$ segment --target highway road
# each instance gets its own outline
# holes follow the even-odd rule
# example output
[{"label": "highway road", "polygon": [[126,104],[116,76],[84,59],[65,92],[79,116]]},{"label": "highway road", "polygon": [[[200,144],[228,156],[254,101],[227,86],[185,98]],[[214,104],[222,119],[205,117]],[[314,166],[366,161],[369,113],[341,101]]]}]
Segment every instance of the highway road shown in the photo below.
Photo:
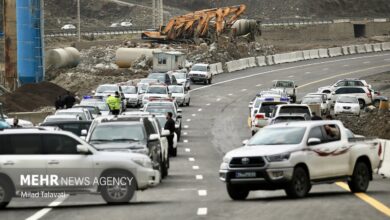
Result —
[{"label": "highway road", "polygon": [[293,79],[299,86],[299,98],[309,92],[314,92],[319,87],[328,85],[337,80],[348,77],[361,77],[390,70],[390,53],[377,53],[307,61],[266,67],[248,69],[243,71],[218,75],[211,86],[192,86],[190,107],[185,107],[183,111],[183,137],[178,149],[178,157],[172,159],[168,178],[155,188],[137,194],[132,203],[108,207],[98,195],[83,195],[71,196],[53,201],[14,199],[6,210],[0,211],[0,219],[71,219],[75,220],[94,219],[187,219],[291,219],[340,219],[344,220],[369,219],[390,219],[390,181],[376,176],[366,194],[352,194],[343,188],[343,184],[315,185],[307,198],[295,200],[288,199],[283,191],[261,191],[251,192],[247,201],[233,201],[228,197],[224,184],[218,180],[218,169],[224,153],[241,145],[242,140],[250,138],[251,134],[247,124],[248,110],[248,103],[259,90],[269,88],[274,79]]}]

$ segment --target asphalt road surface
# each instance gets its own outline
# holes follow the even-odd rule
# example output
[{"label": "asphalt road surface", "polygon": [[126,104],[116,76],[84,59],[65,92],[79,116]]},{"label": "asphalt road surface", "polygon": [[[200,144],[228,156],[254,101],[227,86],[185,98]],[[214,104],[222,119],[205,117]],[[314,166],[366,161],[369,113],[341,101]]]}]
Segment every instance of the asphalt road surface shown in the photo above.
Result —
[{"label": "asphalt road surface", "polygon": [[247,124],[248,111],[248,103],[258,91],[271,87],[273,79],[293,79],[299,86],[299,98],[309,92],[315,92],[318,87],[328,85],[339,79],[351,77],[359,77],[390,70],[390,53],[376,53],[374,54],[358,55],[307,61],[302,62],[250,69],[232,73],[222,74],[215,77],[211,86],[193,85],[191,93],[191,106],[183,108],[183,134],[177,158],[172,158],[169,176],[158,187],[138,193],[131,203],[123,205],[109,206],[97,195],[77,195],[55,200],[35,200],[18,198],[13,200],[7,209],[0,211],[0,219],[70,219],[74,220],[97,219],[159,219],[225,219],[264,219],[340,219],[344,220],[353,219],[390,219],[390,180],[378,177],[372,182],[366,194],[352,194],[343,188],[343,184],[333,184],[314,186],[307,198],[295,200],[288,199],[283,191],[252,191],[246,201],[233,201],[228,197],[224,184],[217,179],[219,166],[225,152],[241,146],[242,140],[250,138],[251,134]]}]

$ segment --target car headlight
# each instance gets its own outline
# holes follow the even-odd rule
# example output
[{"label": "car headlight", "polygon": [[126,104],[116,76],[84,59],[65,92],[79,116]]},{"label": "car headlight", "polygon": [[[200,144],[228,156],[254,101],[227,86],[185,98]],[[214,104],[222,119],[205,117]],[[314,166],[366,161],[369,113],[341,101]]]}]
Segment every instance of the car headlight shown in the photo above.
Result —
[{"label": "car headlight", "polygon": [[270,162],[282,162],[280,161],[288,160],[290,157],[290,153],[286,153],[282,154],[274,155],[266,156],[266,159]]},{"label": "car headlight", "polygon": [[133,154],[134,153],[137,153],[147,155],[149,155],[149,149],[147,148],[138,148],[136,149],[132,149]]},{"label": "car headlight", "polygon": [[224,156],[223,159],[223,163],[230,163],[230,162],[232,158],[227,156]]},{"label": "car headlight", "polygon": [[152,163],[150,159],[151,158],[144,157],[146,158],[142,158],[141,157],[137,158],[132,158],[132,161],[141,166],[147,168],[152,168]]}]

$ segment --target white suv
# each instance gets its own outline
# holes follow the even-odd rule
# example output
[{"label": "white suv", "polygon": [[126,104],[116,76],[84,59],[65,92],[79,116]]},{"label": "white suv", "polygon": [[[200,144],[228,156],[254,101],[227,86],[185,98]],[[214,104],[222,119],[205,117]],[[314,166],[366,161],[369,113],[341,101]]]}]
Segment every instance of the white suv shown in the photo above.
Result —
[{"label": "white suv", "polygon": [[188,75],[192,83],[193,82],[202,82],[205,84],[211,84],[212,82],[212,75],[210,67],[210,65],[208,64],[199,63],[194,65]]},{"label": "white suv", "polygon": [[5,207],[13,197],[18,196],[31,198],[35,195],[43,197],[48,194],[64,193],[68,194],[87,193],[96,193],[101,194],[104,200],[109,203],[121,203],[130,201],[136,190],[144,190],[159,183],[160,177],[158,171],[152,169],[151,160],[145,155],[132,153],[99,151],[75,135],[69,132],[40,129],[9,129],[0,131],[0,193],[0,207]]},{"label": "white suv", "polygon": [[357,98],[359,102],[361,110],[362,109],[366,106],[372,104],[372,96],[371,91],[367,88],[369,87],[351,87],[347,86],[349,87],[341,87],[337,88],[333,93],[332,91],[331,102],[331,103],[333,107],[336,101],[339,96],[344,95],[353,96]]}]

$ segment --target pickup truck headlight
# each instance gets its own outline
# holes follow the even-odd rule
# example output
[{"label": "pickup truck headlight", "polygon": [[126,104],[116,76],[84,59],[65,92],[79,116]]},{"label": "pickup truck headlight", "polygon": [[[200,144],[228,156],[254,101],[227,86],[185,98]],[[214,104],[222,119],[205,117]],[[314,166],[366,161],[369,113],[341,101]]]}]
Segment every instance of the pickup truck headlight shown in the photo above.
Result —
[{"label": "pickup truck headlight", "polygon": [[149,149],[147,148],[138,148],[136,149],[132,149],[133,154],[134,153],[137,153],[147,155],[149,155]]},{"label": "pickup truck headlight", "polygon": [[225,163],[229,164],[232,158],[230,157],[224,156],[223,159],[223,163]]},{"label": "pickup truck headlight", "polygon": [[274,155],[266,156],[266,159],[270,162],[279,162],[287,160],[289,160],[290,156],[290,153],[284,153],[286,154],[282,154]]},{"label": "pickup truck headlight", "polygon": [[152,168],[152,164],[150,159],[148,158],[132,158],[133,162],[134,162],[139,165],[146,168]]}]

